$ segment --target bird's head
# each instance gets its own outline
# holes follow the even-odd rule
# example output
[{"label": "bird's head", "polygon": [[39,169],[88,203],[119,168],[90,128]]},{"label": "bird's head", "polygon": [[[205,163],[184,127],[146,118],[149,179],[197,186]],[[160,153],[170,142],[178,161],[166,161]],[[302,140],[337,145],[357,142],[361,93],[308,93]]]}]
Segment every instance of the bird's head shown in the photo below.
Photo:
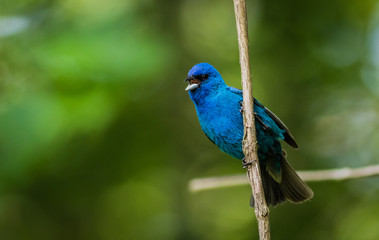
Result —
[{"label": "bird's head", "polygon": [[185,81],[189,81],[189,84],[185,90],[189,92],[191,97],[196,97],[205,96],[212,92],[216,90],[221,86],[225,85],[224,81],[221,76],[219,72],[211,65],[207,63],[200,63],[196,65],[189,71],[187,79]]}]

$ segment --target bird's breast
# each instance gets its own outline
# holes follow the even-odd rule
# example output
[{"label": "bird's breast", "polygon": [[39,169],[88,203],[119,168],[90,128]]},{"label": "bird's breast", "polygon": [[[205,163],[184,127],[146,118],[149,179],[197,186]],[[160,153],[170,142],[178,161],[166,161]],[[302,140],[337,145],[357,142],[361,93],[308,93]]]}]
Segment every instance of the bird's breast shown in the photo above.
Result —
[{"label": "bird's breast", "polygon": [[242,146],[243,130],[243,121],[242,116],[240,109],[239,101],[221,101],[220,100],[213,102],[209,102],[205,105],[197,108],[198,115],[201,127],[204,132],[212,142],[213,142],[223,151],[236,158],[241,159],[243,158]]}]

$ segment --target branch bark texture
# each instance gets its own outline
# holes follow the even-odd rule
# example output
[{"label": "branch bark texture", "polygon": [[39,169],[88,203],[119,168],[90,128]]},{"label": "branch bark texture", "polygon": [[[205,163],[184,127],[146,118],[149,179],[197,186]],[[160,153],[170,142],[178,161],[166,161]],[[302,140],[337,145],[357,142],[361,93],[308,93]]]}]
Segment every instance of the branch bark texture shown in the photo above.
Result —
[{"label": "branch bark texture", "polygon": [[248,165],[247,170],[247,176],[251,186],[253,195],[255,202],[255,213],[258,223],[258,227],[259,235],[261,240],[270,240],[269,209],[266,202],[261,179],[259,164],[257,153],[257,145],[255,123],[253,111],[253,101],[252,86],[249,55],[248,36],[248,28],[246,4],[246,0],[234,0],[234,5],[238,37],[239,49],[239,57],[241,69],[241,78],[243,93],[243,101],[244,113],[243,111],[244,127],[243,150],[245,157],[245,161]]}]

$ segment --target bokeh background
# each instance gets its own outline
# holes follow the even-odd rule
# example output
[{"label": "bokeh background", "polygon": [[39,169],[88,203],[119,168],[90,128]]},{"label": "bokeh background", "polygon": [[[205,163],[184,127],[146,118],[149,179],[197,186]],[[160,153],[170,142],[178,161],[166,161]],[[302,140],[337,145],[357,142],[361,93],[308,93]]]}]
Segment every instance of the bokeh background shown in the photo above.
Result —
[{"label": "bokeh background", "polygon": [[[228,84],[240,88],[237,39],[232,1],[204,0],[64,0],[1,0],[0,5],[0,240],[53,240],[65,239],[104,240],[143,239],[257,239],[256,221],[249,204],[250,186],[244,186],[190,193],[187,184],[191,178],[244,173],[241,163],[219,151],[203,134],[199,126],[194,108],[183,83],[189,69],[198,62],[209,62],[219,70]],[[289,161],[297,169],[306,170],[364,166],[377,163],[379,158],[379,0],[320,0],[302,1],[248,0],[249,29],[255,96],[279,116],[288,125],[300,146],[298,152],[286,147]],[[285,204],[271,210],[272,239],[311,239],[379,240],[379,177],[358,180],[310,183],[316,195],[313,200],[301,205]]]}]

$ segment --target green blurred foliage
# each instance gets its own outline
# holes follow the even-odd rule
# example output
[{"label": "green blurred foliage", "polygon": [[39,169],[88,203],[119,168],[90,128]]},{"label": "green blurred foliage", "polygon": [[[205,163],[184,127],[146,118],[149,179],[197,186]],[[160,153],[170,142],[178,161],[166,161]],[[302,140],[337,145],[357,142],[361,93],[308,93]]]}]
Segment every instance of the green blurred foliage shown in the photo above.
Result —
[{"label": "green blurred foliage", "polygon": [[[222,153],[206,139],[200,129],[193,105],[184,89],[187,71],[197,62],[209,62],[219,70],[228,84],[240,87],[237,42],[233,5],[231,1],[170,0],[111,0],[107,1],[89,0],[6,0],[0,2],[0,239],[92,239],[257,239],[256,221],[249,206],[250,190],[248,186],[193,193],[187,191],[188,181],[192,178],[245,172],[239,162]],[[377,163],[379,152],[379,6],[378,0],[264,1],[248,1],[249,25],[255,96],[284,120],[292,131],[301,147],[299,151],[288,150],[288,159],[296,169],[319,169],[349,166],[354,167]],[[337,183],[323,182],[310,184],[315,192],[315,199],[302,205],[285,204],[271,210],[273,239],[351,239],[376,240],[379,234],[377,217],[379,196],[378,177]]]}]

